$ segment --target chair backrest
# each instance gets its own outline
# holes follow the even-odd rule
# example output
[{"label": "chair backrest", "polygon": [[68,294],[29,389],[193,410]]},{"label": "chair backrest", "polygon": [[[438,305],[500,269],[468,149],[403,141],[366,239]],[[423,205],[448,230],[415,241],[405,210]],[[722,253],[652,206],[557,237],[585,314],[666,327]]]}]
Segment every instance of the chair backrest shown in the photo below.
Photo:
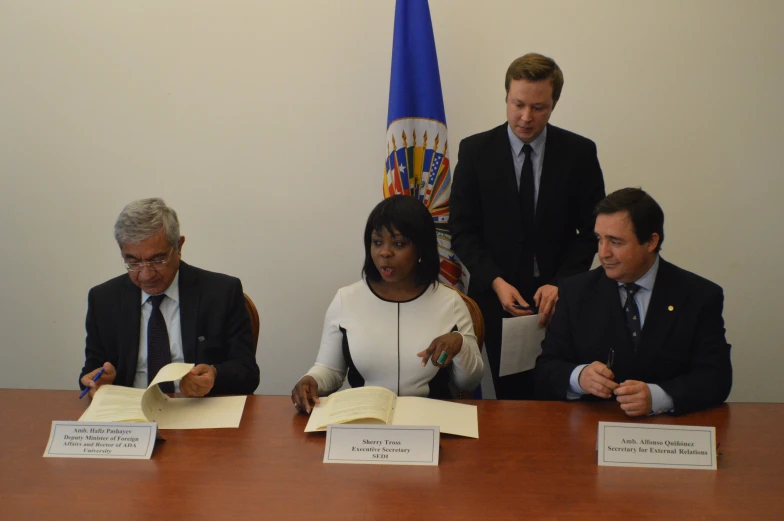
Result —
[{"label": "chair backrest", "polygon": [[446,285],[455,291],[460,295],[467,307],[471,316],[475,335],[477,338],[478,345],[481,353],[484,344],[485,328],[483,316],[479,307],[474,300],[453,287]]},{"label": "chair backrest", "polygon": [[260,330],[260,320],[258,311],[255,305],[251,299],[247,294],[244,294],[246,308],[250,317],[251,327],[254,341],[253,346],[254,356],[257,350],[257,347]]}]

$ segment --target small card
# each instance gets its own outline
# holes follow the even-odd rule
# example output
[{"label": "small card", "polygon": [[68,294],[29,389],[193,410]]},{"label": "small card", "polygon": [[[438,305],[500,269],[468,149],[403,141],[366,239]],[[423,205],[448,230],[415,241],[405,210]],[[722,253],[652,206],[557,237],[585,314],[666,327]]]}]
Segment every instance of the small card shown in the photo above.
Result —
[{"label": "small card", "polygon": [[156,437],[157,423],[93,422],[89,423],[73,421],[53,421],[49,440],[43,457],[88,458],[136,459],[150,459]]},{"label": "small card", "polygon": [[598,435],[598,465],[603,466],[615,466],[717,470],[715,427],[705,427],[606,422],[599,422]]},{"label": "small card", "polygon": [[440,430],[438,426],[400,426],[384,425],[372,426],[365,424],[330,424],[327,428],[327,437],[323,463],[379,464],[386,465],[423,465],[438,466],[439,450]]}]

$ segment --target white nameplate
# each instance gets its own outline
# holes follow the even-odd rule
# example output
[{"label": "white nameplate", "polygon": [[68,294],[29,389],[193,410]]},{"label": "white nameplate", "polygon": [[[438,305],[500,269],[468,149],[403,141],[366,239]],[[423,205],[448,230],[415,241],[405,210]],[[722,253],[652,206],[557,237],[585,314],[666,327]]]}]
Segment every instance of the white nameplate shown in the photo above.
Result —
[{"label": "white nameplate", "polygon": [[43,457],[88,458],[138,459],[150,459],[156,437],[157,424],[153,422],[149,423],[100,422],[53,421],[49,439]]},{"label": "white nameplate", "polygon": [[598,439],[598,465],[603,466],[615,466],[717,470],[715,427],[706,427],[603,422],[599,422]]},{"label": "white nameplate", "polygon": [[381,464],[390,465],[438,465],[440,430],[438,426],[407,426],[348,424],[330,424],[327,428],[327,437],[323,463]]}]

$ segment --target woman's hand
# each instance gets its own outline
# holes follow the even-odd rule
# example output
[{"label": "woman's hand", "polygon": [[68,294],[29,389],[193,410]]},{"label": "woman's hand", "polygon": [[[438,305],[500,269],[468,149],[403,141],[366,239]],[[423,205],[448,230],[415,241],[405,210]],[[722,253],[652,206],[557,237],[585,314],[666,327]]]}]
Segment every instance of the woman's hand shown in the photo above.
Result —
[{"label": "woman's hand", "polygon": [[433,365],[437,367],[444,367],[450,364],[453,358],[460,353],[463,342],[463,337],[459,333],[454,332],[442,335],[434,339],[426,350],[416,354],[422,358],[421,366],[425,367],[429,358]]},{"label": "woman's hand", "polygon": [[311,414],[310,413],[314,405],[319,403],[319,397],[318,384],[312,376],[305,375],[297,383],[291,393],[291,399],[299,413]]}]

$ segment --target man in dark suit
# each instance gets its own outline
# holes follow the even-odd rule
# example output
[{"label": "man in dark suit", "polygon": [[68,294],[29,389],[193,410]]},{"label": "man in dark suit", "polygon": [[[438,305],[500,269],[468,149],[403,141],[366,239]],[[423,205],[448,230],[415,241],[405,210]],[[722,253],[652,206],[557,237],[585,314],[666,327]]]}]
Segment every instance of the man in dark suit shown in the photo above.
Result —
[{"label": "man in dark suit", "polygon": [[479,305],[486,323],[486,348],[498,399],[534,398],[533,375],[531,371],[499,378],[502,317],[532,315],[531,305],[538,307],[541,327],[545,326],[551,317],[558,299],[558,284],[563,278],[589,269],[597,249],[592,236],[594,205],[605,196],[603,178],[594,142],[547,123],[563,88],[563,73],[553,60],[538,54],[528,54],[514,61],[507,70],[505,82],[507,122],[496,128],[464,139],[460,145],[450,204],[450,225],[453,249],[471,274],[468,293]]},{"label": "man in dark suit", "polygon": [[[86,360],[80,376],[80,386],[89,388],[91,397],[101,385],[110,384],[146,388],[163,366],[172,361],[197,364],[179,383],[179,391],[186,397],[198,397],[210,394],[252,394],[259,383],[259,369],[255,359],[251,325],[239,279],[190,266],[180,260],[185,237],[180,236],[177,214],[159,198],[135,201],[126,206],[115,223],[115,236],[128,272],[91,289],[89,293],[86,323]],[[161,384],[163,391],[174,392],[173,385]],[[91,381],[102,367],[105,371],[96,382]]]},{"label": "man in dark suit", "polygon": [[595,230],[602,267],[568,279],[561,284],[559,303],[542,345],[543,351],[536,363],[537,389],[543,399],[615,398],[627,415],[636,416],[667,412],[683,414],[722,403],[729,394],[732,383],[730,347],[726,340],[722,315],[723,291],[718,285],[664,261],[658,254],[664,238],[662,208],[641,189],[627,188],[612,193],[597,205]]}]

